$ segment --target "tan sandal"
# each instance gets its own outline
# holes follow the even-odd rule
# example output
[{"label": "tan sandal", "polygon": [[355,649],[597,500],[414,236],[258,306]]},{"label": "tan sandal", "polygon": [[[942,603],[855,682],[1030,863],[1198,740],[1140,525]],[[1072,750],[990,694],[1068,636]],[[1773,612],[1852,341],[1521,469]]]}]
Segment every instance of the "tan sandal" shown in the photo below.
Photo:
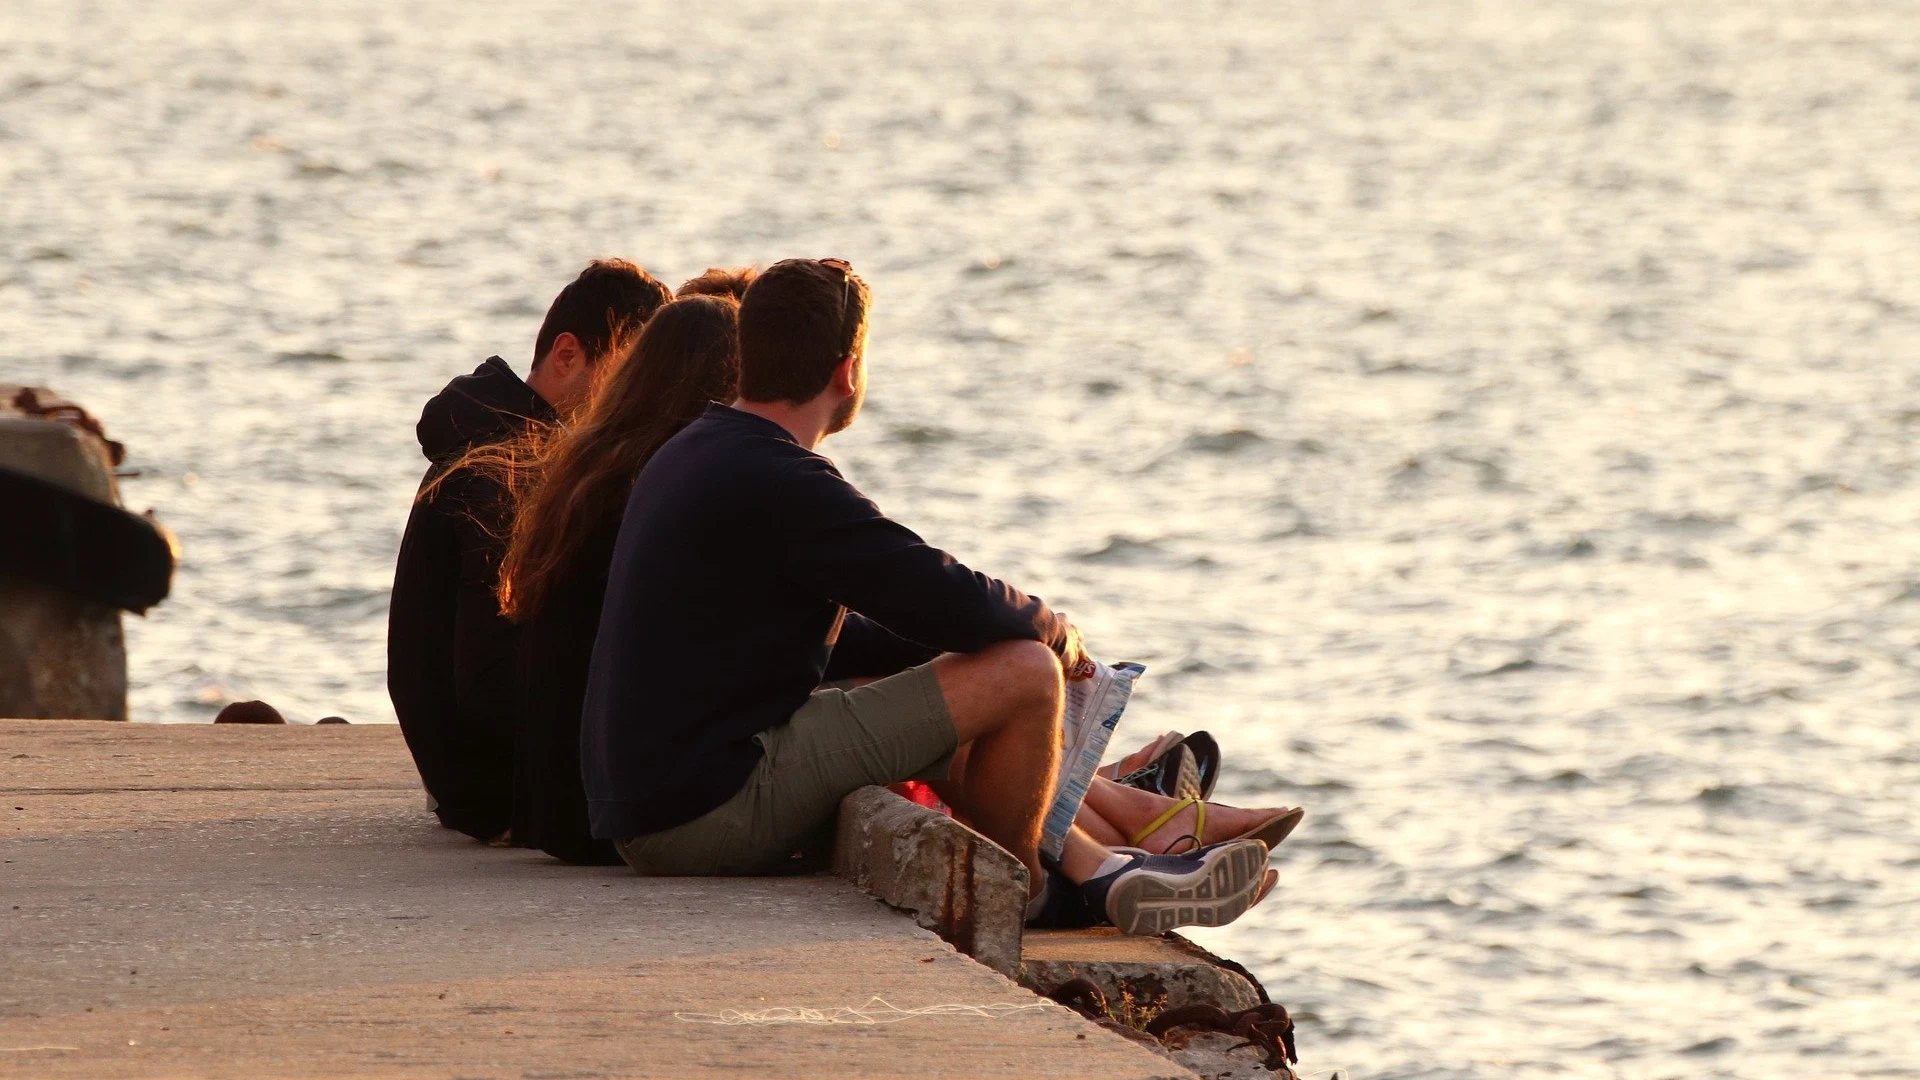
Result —
[{"label": "tan sandal", "polygon": [[[1193,830],[1175,839],[1162,853],[1178,853],[1172,850],[1184,840],[1192,840],[1193,846],[1188,851],[1204,847],[1210,842],[1206,835],[1207,803],[1191,796],[1176,801],[1165,811],[1129,838],[1130,846],[1144,850],[1142,841],[1170,823],[1189,806],[1196,807],[1196,818]],[[1292,808],[1275,815],[1236,837],[1219,838],[1211,842],[1233,839],[1260,839],[1271,850],[1285,840],[1304,818],[1304,808]]]},{"label": "tan sandal", "polygon": [[1168,854],[1177,853],[1172,849],[1183,840],[1191,840],[1193,844],[1189,851],[1205,846],[1205,836],[1207,809],[1207,803],[1192,797],[1185,797],[1176,801],[1165,811],[1143,828],[1132,834],[1128,842],[1132,847],[1140,848],[1144,840],[1170,823],[1189,806],[1196,808],[1196,819],[1192,831],[1177,838],[1162,851]]},{"label": "tan sandal", "polygon": [[1267,844],[1270,850],[1277,848],[1297,827],[1304,818],[1304,808],[1291,808],[1269,819],[1243,835],[1248,838],[1258,839]]}]

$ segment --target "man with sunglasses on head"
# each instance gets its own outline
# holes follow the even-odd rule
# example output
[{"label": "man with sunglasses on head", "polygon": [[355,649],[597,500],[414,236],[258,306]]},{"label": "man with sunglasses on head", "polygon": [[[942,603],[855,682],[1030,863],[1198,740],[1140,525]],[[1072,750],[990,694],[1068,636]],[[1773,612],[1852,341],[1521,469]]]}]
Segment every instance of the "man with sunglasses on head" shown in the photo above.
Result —
[{"label": "man with sunglasses on head", "polygon": [[[1057,865],[1043,865],[1037,848],[1058,769],[1064,674],[1085,659],[1077,630],[1037,598],[968,568],[887,517],[814,449],[855,420],[865,395],[869,288],[843,261],[798,259],[775,263],[756,278],[740,304],[740,399],[710,408],[657,452],[635,482],[619,535],[592,664],[582,728],[582,765],[593,830],[640,873],[666,875],[769,874],[811,865],[794,857],[830,838],[840,800],[862,786],[923,779],[965,819],[1026,864],[1032,885],[1029,918],[1045,921],[1070,908],[1089,909],[1132,934],[1229,922],[1250,906],[1266,869],[1267,849],[1259,840],[1233,840],[1176,856],[1106,848],[1075,828]],[[874,679],[853,689],[822,688],[827,681]]]}]

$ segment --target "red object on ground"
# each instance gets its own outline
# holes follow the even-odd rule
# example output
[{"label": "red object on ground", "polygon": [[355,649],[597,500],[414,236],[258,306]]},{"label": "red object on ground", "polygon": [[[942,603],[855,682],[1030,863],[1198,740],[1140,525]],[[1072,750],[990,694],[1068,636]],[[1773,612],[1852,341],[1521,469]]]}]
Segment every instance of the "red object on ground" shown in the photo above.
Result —
[{"label": "red object on ground", "polygon": [[951,817],[951,810],[933,791],[927,784],[919,781],[906,781],[892,786],[892,790],[913,802]]}]

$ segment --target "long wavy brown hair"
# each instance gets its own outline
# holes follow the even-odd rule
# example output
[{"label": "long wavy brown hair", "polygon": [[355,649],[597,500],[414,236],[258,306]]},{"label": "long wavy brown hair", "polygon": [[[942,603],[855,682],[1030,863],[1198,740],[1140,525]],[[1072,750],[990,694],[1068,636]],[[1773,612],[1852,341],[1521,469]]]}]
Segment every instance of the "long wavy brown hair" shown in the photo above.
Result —
[{"label": "long wavy brown hair", "polygon": [[737,303],[728,297],[695,294],[664,305],[649,318],[630,351],[602,365],[587,402],[568,419],[551,426],[531,426],[515,440],[471,450],[449,472],[467,468],[504,486],[511,510],[511,527],[496,589],[503,615],[522,623],[538,614],[556,582],[567,574],[589,539],[620,520],[635,478],[656,450],[713,402],[733,400],[738,370]]}]

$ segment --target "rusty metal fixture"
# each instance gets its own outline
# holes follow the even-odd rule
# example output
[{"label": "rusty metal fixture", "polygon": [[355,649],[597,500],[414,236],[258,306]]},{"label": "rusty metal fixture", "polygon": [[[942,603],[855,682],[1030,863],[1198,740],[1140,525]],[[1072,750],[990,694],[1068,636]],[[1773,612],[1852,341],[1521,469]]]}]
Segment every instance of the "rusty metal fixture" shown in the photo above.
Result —
[{"label": "rusty metal fixture", "polygon": [[1075,1010],[1090,1019],[1112,1019],[1104,992],[1087,978],[1075,978],[1060,985],[1047,995],[1052,1000]]},{"label": "rusty metal fixture", "polygon": [[1047,996],[1056,1002],[1073,1009],[1087,1019],[1101,1027],[1134,1041],[1158,1047],[1160,1041],[1155,1037],[1121,1022],[1114,1017],[1105,994],[1097,985],[1084,978],[1075,978],[1057,987]]},{"label": "rusty metal fixture", "polygon": [[1168,1035],[1178,1028],[1196,1028],[1233,1035],[1246,1041],[1229,1048],[1254,1047],[1264,1052],[1263,1066],[1286,1080],[1298,1080],[1290,1066],[1298,1063],[1293,1021],[1283,1005],[1267,1003],[1232,1014],[1215,1004],[1199,1003],[1163,1010],[1147,1023],[1143,1031],[1119,1022],[1114,1016],[1105,993],[1087,978],[1074,978],[1055,988],[1047,997],[1074,1010],[1100,1026],[1132,1039],[1155,1045],[1166,1045]]},{"label": "rusty metal fixture", "polygon": [[88,432],[101,440],[108,449],[112,464],[117,467],[123,463],[125,456],[125,445],[107,437],[102,424],[82,407],[43,388],[19,386],[8,403],[14,411],[26,417],[53,420],[67,423]]},{"label": "rusty metal fixture", "polygon": [[1147,1033],[1162,1038],[1177,1028],[1190,1027],[1231,1034],[1246,1041],[1233,1047],[1250,1046],[1263,1050],[1266,1068],[1291,1080],[1295,1075],[1289,1066],[1298,1062],[1293,1023],[1284,1006],[1270,1003],[1231,1014],[1215,1005],[1195,1004],[1165,1011],[1147,1025]]}]

